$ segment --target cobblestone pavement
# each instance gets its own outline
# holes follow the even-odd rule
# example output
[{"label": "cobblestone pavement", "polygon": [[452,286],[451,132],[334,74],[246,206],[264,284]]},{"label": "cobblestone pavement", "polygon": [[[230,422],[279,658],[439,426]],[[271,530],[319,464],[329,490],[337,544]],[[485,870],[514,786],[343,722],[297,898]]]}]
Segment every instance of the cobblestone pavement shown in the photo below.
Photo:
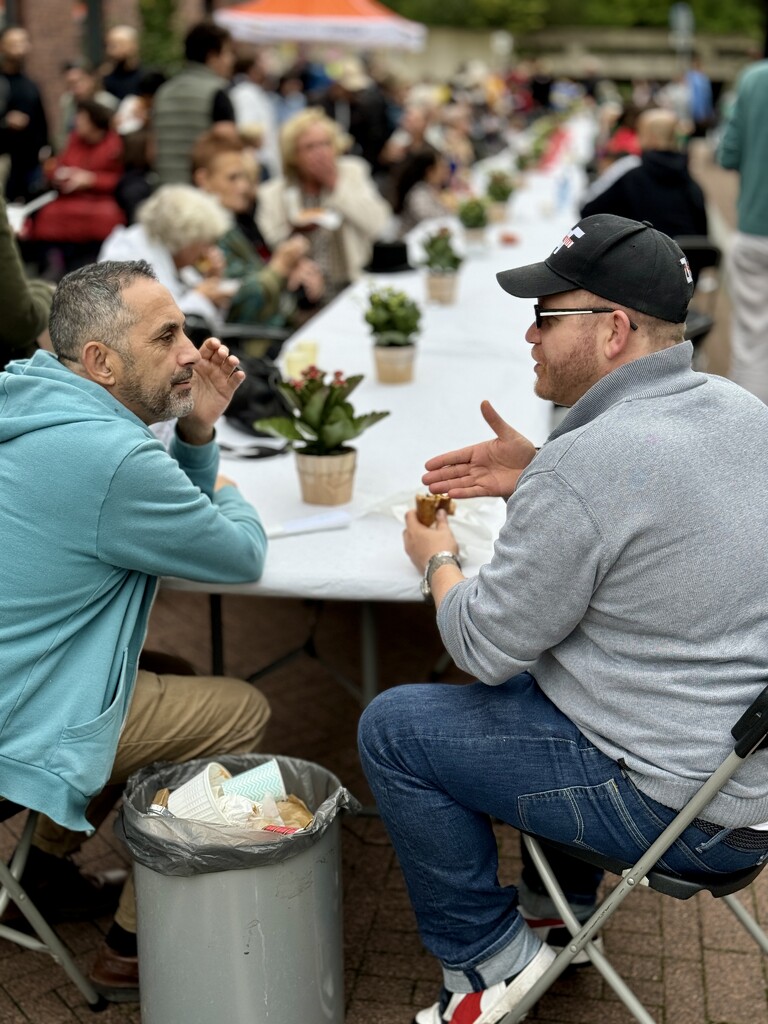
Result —
[{"label": "cobblestone pavement", "polygon": [[[608,954],[660,1024],[768,1024],[766,997],[766,962],[726,908],[705,896],[681,904],[644,889],[630,897],[604,930]],[[421,947],[397,862],[378,819],[346,817],[342,829],[347,1024],[410,1024],[415,1010],[434,1001],[439,983],[437,966]],[[328,665],[352,679],[359,678],[356,605],[339,603],[323,607],[315,634],[320,661],[302,654],[259,682],[274,707],[266,749],[315,761],[333,770],[361,801],[371,800],[356,760],[355,733],[360,705],[335,679]],[[0,1024],[71,1024],[76,1021],[140,1022],[139,1006],[112,1005],[96,1019],[51,959],[0,940]],[[232,675],[247,675],[304,640],[310,627],[311,611],[304,603],[224,596],[226,668]],[[384,685],[425,679],[442,651],[431,613],[420,606],[382,605],[377,608],[380,677]],[[630,1024],[631,1017],[592,968],[561,979],[528,1018],[559,1024]],[[207,602],[203,595],[163,591],[155,607],[148,645],[188,658],[200,672],[209,668]],[[733,224],[734,177],[712,167],[703,148],[694,155],[694,166],[719,214],[719,231]],[[61,934],[86,969],[110,921],[61,925]],[[109,821],[78,855],[90,867],[114,867],[126,859]],[[707,343],[708,368],[725,373],[727,362],[727,296],[718,302],[719,325]],[[498,827],[502,882],[514,881],[519,864],[519,839],[511,829]],[[768,926],[768,878],[765,874],[740,898]],[[0,827],[0,853],[6,856],[19,819]],[[445,678],[459,682],[462,674],[451,668]]]}]

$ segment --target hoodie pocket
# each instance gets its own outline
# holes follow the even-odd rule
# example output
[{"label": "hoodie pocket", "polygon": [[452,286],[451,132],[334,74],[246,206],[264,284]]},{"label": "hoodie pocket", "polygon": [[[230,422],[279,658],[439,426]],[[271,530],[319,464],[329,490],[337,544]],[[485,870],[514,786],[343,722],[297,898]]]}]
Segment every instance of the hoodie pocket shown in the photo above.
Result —
[{"label": "hoodie pocket", "polygon": [[102,789],[110,776],[124,715],[128,652],[126,648],[123,652],[118,682],[113,701],[96,719],[62,729],[58,745],[48,764],[49,769],[86,796],[94,795]]}]

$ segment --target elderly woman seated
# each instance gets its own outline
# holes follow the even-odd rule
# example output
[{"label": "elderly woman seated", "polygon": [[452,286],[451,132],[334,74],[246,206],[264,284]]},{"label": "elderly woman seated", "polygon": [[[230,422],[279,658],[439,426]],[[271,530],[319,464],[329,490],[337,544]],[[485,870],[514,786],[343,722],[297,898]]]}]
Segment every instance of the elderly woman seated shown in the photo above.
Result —
[{"label": "elderly woman seated", "polygon": [[380,194],[372,178],[368,164],[360,157],[342,155],[348,141],[338,125],[319,108],[309,108],[289,119],[282,127],[280,137],[284,176],[267,181],[259,188],[258,226],[268,245],[273,247],[297,231],[304,233],[309,241],[311,256],[322,270],[328,291],[333,294],[359,277],[370,258],[374,242],[391,227],[392,209]]},{"label": "elderly woman seated", "polygon": [[213,331],[223,322],[232,297],[232,286],[223,276],[224,259],[215,242],[230,228],[231,218],[216,198],[190,185],[167,185],[161,187],[139,207],[135,225],[116,228],[105,241],[99,253],[98,260],[146,260],[154,269],[160,282],[168,288],[182,311],[202,317]]}]

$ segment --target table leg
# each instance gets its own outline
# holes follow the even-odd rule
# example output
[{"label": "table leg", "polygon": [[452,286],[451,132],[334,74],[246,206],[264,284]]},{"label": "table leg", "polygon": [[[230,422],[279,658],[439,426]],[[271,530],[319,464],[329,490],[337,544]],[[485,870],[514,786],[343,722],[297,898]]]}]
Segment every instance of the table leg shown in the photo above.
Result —
[{"label": "table leg", "polygon": [[368,601],[363,601],[361,608],[361,684],[360,697],[363,708],[371,702],[378,692],[377,636],[376,632],[375,607],[373,603]]},{"label": "table leg", "polygon": [[211,593],[209,597],[209,605],[211,648],[211,656],[212,676],[224,676],[224,666],[222,606],[222,595]]}]

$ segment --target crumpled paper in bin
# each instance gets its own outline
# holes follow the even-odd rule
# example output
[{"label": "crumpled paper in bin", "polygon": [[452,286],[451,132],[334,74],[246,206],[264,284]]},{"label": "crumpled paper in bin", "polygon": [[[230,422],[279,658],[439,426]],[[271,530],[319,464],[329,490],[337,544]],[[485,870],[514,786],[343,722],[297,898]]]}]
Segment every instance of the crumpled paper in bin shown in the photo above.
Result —
[{"label": "crumpled paper in bin", "polygon": [[[313,822],[305,829],[288,837],[239,825],[226,825],[148,814],[147,810],[157,790],[164,787],[174,789],[202,770],[212,759],[206,758],[181,763],[156,762],[140,770],[129,779],[124,793],[122,807],[115,824],[115,831],[125,842],[133,858],[146,867],[163,875],[187,876],[227,870],[248,869],[258,865],[285,861],[313,845],[343,809],[355,814],[362,806],[330,771],[314,763],[295,758],[276,756],[288,792],[300,796],[314,813]],[[274,755],[258,754],[219,755],[214,759],[235,775],[271,759]]]}]

